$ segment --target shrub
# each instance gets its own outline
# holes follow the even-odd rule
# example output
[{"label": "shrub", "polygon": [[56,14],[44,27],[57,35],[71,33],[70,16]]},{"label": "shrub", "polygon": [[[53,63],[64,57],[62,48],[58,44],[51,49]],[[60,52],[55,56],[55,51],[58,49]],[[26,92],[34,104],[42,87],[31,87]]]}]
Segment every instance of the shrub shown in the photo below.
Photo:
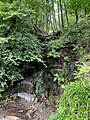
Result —
[{"label": "shrub", "polygon": [[[29,15],[31,11],[33,13],[32,8],[30,8],[27,3],[27,5],[25,4],[21,1],[13,1],[12,3],[6,2],[0,2],[0,7],[1,5],[0,12],[0,33],[0,92],[2,91],[10,85],[12,84],[13,86],[14,81],[18,81],[23,79],[23,77],[19,69],[19,65],[20,65],[23,63],[29,63],[32,61],[43,62],[42,59],[42,50],[40,41],[33,35],[32,36],[31,31],[33,31],[32,26],[32,17],[33,16]],[[19,3],[19,7],[18,5]]]},{"label": "shrub", "polygon": [[[89,79],[85,81],[79,81],[73,82],[66,86],[65,90],[58,102],[59,103],[58,114],[57,113],[56,118],[52,117],[51,115],[51,118],[48,119],[51,120],[88,120],[90,117],[90,81]],[[54,119],[50,119],[52,118],[54,118]],[[53,116],[55,116],[54,114]]]},{"label": "shrub", "polygon": [[6,86],[6,83],[14,83],[12,82],[17,81],[21,79],[22,79],[22,77],[19,71],[18,67],[20,63],[25,62],[30,62],[36,60],[38,62],[42,62],[42,57],[41,52],[42,54],[41,48],[41,44],[40,46],[39,40],[38,40],[32,35],[28,33],[26,34],[28,35],[24,34],[23,34],[19,32],[15,33],[14,33],[10,35],[10,36],[6,38],[4,37],[0,37],[0,64],[1,62],[0,71],[0,83],[4,85],[0,85],[1,86]]}]

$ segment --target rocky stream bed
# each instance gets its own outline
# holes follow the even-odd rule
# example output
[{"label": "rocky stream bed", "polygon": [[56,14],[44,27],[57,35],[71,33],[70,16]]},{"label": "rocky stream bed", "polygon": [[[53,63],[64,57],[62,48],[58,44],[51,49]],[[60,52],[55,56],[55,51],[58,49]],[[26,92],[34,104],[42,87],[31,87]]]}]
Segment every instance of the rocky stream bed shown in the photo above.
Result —
[{"label": "rocky stream bed", "polygon": [[56,103],[55,103],[58,97],[58,95],[53,95],[52,92],[53,92],[52,90],[50,94],[47,98],[45,95],[46,93],[45,91],[41,93],[41,96],[36,96],[33,91],[33,83],[30,81],[32,81],[32,77],[28,79],[23,81],[16,86],[17,87],[9,88],[9,92],[8,93],[10,97],[8,98],[7,96],[6,100],[1,100],[0,103],[0,120],[48,120],[48,119],[51,114],[51,113],[55,113],[56,111]]}]

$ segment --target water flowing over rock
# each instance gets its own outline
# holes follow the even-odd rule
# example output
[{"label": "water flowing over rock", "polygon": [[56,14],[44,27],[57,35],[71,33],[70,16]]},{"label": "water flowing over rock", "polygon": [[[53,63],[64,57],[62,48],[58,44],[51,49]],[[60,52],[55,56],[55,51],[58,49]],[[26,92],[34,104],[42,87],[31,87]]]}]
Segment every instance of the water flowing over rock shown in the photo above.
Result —
[{"label": "water flowing over rock", "polygon": [[0,120],[21,120],[19,117],[13,116],[0,116]]},{"label": "water flowing over rock", "polygon": [[[5,106],[5,109],[2,108],[1,110],[3,115],[11,115],[13,116],[12,118],[10,117],[8,119],[7,119],[6,118],[7,116],[5,118],[5,119],[0,119],[3,120],[19,120],[23,119],[21,120],[47,120],[52,112],[55,112],[56,110],[55,102],[57,98],[56,97],[55,95],[53,96],[54,93],[53,92],[56,88],[57,90],[57,85],[52,85],[52,79],[48,73],[45,73],[45,78],[43,76],[43,71],[40,71],[33,74],[33,75],[28,78],[27,78],[16,86],[11,89],[10,90],[11,101],[5,105],[4,104],[4,103],[1,104]],[[43,83],[43,79],[44,79],[46,80],[44,84],[42,84],[40,85],[43,85],[41,93],[37,94],[35,94],[36,86],[35,81],[37,84],[38,80],[42,81],[42,83]],[[18,119],[17,118],[15,119],[15,115],[16,117],[17,115]],[[51,80],[50,82],[48,79],[48,78]],[[22,118],[20,119],[18,118]]]}]

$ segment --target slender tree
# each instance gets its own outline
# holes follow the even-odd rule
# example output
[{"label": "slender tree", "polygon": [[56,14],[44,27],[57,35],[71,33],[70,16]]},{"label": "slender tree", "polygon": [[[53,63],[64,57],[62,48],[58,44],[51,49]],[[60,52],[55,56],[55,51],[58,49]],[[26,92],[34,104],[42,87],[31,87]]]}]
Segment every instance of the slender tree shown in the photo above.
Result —
[{"label": "slender tree", "polygon": [[68,17],[66,4],[66,0],[64,0],[64,4],[65,12],[66,17],[67,25],[69,25],[69,22]]},{"label": "slender tree", "polygon": [[55,4],[54,0],[51,0],[52,4],[52,13],[53,23],[54,29],[57,29],[57,25],[55,12]]},{"label": "slender tree", "polygon": [[64,27],[64,23],[63,12],[62,2],[63,1],[59,0],[61,12],[61,17],[62,27]]},{"label": "slender tree", "polygon": [[49,0],[46,0],[46,8],[47,6],[46,11],[46,31],[49,31]]},{"label": "slender tree", "polygon": [[60,8],[59,1],[57,0],[57,4],[58,14],[58,23],[60,29]]}]

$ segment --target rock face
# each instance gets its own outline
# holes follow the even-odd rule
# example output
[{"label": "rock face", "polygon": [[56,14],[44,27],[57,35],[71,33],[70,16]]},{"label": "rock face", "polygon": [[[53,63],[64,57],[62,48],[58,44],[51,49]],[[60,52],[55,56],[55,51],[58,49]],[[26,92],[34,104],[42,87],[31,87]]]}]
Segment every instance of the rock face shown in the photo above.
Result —
[{"label": "rock face", "polygon": [[34,83],[40,73],[41,72],[38,72],[34,74],[29,78],[27,78],[27,79],[23,81],[19,84],[13,89],[12,88],[11,96],[13,99],[17,99],[17,97],[23,99],[32,103],[37,103],[38,99],[35,94],[34,91],[34,84],[36,83]]},{"label": "rock face", "polygon": [[21,119],[15,116],[0,116],[0,120],[21,120]]}]

